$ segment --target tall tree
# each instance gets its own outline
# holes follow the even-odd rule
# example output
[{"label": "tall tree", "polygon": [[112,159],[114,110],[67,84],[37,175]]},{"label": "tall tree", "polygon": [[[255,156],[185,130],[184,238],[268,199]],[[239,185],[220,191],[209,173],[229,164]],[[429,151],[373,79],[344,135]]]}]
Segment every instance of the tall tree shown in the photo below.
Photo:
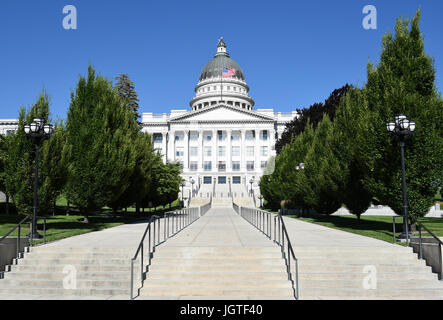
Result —
[{"label": "tall tree", "polygon": [[127,74],[121,74],[114,79],[118,81],[115,86],[117,90],[119,96],[127,105],[133,113],[135,121],[141,126],[141,122],[137,122],[141,115],[138,113],[139,105],[139,101],[137,92],[135,90],[135,86],[133,82],[132,82]]},{"label": "tall tree", "polygon": [[107,80],[100,75],[96,75],[93,67],[89,65],[87,78],[80,76],[75,92],[71,93],[71,103],[69,107],[66,125],[67,131],[67,139],[70,149],[67,191],[68,200],[80,209],[85,216],[85,222],[88,222],[89,212],[99,209],[119,198],[127,189],[130,185],[130,180],[134,170],[136,161],[136,153],[131,145],[135,139],[137,131],[135,125],[133,114],[121,100],[111,82]]},{"label": "tall tree", "polygon": [[342,99],[334,122],[333,149],[335,156],[339,161],[340,169],[340,177],[343,179],[342,184],[344,188],[342,191],[343,203],[352,214],[356,215],[359,222],[361,216],[369,207],[372,199],[372,195],[364,185],[364,166],[356,155],[358,146],[357,140],[355,138],[356,134],[368,120],[370,116],[365,91],[357,88],[351,88]]},{"label": "tall tree", "polygon": [[308,120],[315,130],[325,114],[329,116],[330,120],[333,121],[338,107],[342,98],[351,87],[347,84],[346,85],[333,91],[324,103],[315,103],[306,109],[298,110],[300,116],[294,119],[290,122],[286,124],[285,130],[282,135],[281,139],[277,140],[276,147],[277,154],[280,154],[284,146],[292,141],[292,139],[302,133],[307,126]]},{"label": "tall tree", "polygon": [[378,66],[368,65],[368,81],[366,85],[368,106],[370,111],[370,117],[356,136],[359,147],[358,155],[365,165],[365,183],[368,190],[383,203],[390,206],[397,214],[403,215],[402,190],[402,181],[399,145],[388,136],[385,123],[392,121],[397,114],[405,113],[411,121],[416,121],[415,136],[406,143],[406,172],[409,212],[417,217],[425,215],[433,204],[437,188],[434,182],[440,177],[443,170],[443,142],[442,131],[436,120],[443,119],[443,102],[435,84],[435,69],[433,59],[426,54],[419,25],[421,12],[419,9],[409,25],[409,20],[397,19],[395,34],[389,33],[383,37],[383,48]]}]

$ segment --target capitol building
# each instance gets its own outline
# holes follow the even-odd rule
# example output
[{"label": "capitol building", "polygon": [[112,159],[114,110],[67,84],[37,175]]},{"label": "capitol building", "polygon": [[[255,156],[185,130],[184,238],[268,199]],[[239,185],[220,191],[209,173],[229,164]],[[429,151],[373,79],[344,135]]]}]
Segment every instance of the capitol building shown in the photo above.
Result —
[{"label": "capitol building", "polygon": [[[295,111],[288,113],[276,112],[272,109],[255,109],[255,102],[249,94],[250,89],[246,82],[245,75],[242,69],[230,56],[223,38],[218,41],[216,54],[206,65],[201,72],[195,90],[195,95],[189,103],[189,110],[172,110],[168,113],[157,114],[151,113],[143,113],[142,118],[143,131],[152,135],[155,148],[162,154],[164,162],[178,162],[182,169],[182,176],[186,183],[184,187],[187,199],[198,194],[203,197],[216,195],[221,196],[236,193],[236,196],[247,196],[252,193],[257,196],[259,192],[258,182],[265,169],[276,155],[275,148],[276,140],[280,138],[285,128],[286,123],[292,120],[299,114]],[[18,126],[17,120],[11,119],[0,120],[0,134],[7,135],[13,134]]]},{"label": "capitol building", "polygon": [[169,113],[158,114],[143,113],[143,130],[153,136],[154,146],[163,156],[164,162],[179,162],[182,169],[182,176],[186,182],[186,188],[193,191],[200,190],[207,185],[213,186],[202,189],[210,190],[219,189],[219,185],[241,185],[246,188],[235,188],[240,190],[258,189],[258,182],[268,164],[276,156],[275,147],[276,140],[280,138],[285,128],[286,123],[298,116],[296,111],[288,113],[276,112],[272,109],[256,109],[254,100],[249,94],[250,89],[246,82],[243,70],[230,56],[223,38],[218,41],[216,55],[206,65],[201,72],[195,90],[195,95],[189,103],[190,110],[173,110]]}]

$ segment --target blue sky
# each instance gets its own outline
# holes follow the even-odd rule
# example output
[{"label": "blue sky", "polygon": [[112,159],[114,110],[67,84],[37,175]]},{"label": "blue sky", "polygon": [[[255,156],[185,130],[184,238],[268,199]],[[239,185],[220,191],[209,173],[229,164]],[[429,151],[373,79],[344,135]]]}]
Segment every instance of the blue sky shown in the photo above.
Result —
[{"label": "blue sky", "polygon": [[[443,18],[443,2],[438,0],[364,0],[259,1],[231,0],[216,1],[76,0],[3,0],[0,4],[0,33],[1,37],[0,70],[0,118],[16,118],[21,105],[30,106],[44,87],[52,98],[51,110],[55,118],[65,118],[69,104],[71,91],[75,89],[79,75],[85,75],[90,62],[99,73],[110,79],[121,73],[127,73],[135,83],[140,99],[140,111],[159,113],[175,109],[188,109],[201,70],[214,55],[218,38],[223,36],[233,59],[242,67],[257,108],[271,108],[284,112],[306,107],[315,102],[324,101],[333,90],[347,83],[362,85],[366,80],[367,61],[378,62],[383,33],[394,30],[395,19],[400,16],[411,18],[420,5],[422,9],[421,29],[425,37],[426,52],[435,59],[438,87],[441,91],[443,66]],[[63,15],[62,10],[65,5],[75,5],[78,12],[78,30],[66,30],[62,28]],[[378,30],[363,30],[363,7],[368,4],[376,6],[378,15]]]}]

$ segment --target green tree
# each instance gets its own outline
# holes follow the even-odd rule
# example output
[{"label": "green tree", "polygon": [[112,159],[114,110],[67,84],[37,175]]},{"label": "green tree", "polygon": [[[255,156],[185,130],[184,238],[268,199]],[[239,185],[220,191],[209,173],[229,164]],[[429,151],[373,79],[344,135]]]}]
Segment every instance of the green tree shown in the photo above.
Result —
[{"label": "green tree", "polygon": [[115,202],[127,190],[131,183],[131,179],[136,163],[136,154],[132,145],[137,133],[134,120],[133,114],[121,100],[111,82],[107,80],[100,75],[96,75],[93,67],[89,65],[87,78],[80,76],[75,92],[71,93],[71,98],[66,125],[67,131],[67,139],[70,149],[68,173],[68,182],[66,190],[68,200],[81,210],[87,223],[89,212],[100,209],[107,204]]},{"label": "green tree", "polygon": [[140,114],[138,113],[139,105],[139,101],[137,92],[135,90],[135,86],[133,82],[129,78],[128,74],[121,74],[114,79],[118,81],[115,86],[117,90],[119,96],[127,105],[133,113],[135,121],[141,126],[141,123],[137,121],[140,117]]},{"label": "green tree", "polygon": [[433,60],[425,53],[423,41],[419,26],[421,12],[419,9],[409,25],[409,20],[397,19],[394,36],[391,32],[383,37],[383,48],[379,64],[375,66],[368,64],[368,81],[366,85],[369,115],[356,136],[359,145],[358,156],[364,165],[365,185],[372,194],[384,204],[388,205],[399,215],[403,215],[402,186],[399,145],[388,136],[385,123],[391,122],[397,114],[404,113],[417,124],[414,137],[406,143],[406,167],[407,189],[409,212],[417,217],[424,216],[433,204],[437,188],[435,184],[443,170],[443,145],[442,130],[438,123],[443,117],[443,103],[435,83],[435,69]]},{"label": "green tree", "polygon": [[369,116],[368,103],[366,97],[365,91],[357,88],[351,88],[347,93],[345,97],[343,97],[334,122],[333,147],[334,153],[339,162],[340,168],[341,185],[343,185],[342,195],[343,203],[352,214],[356,215],[359,221],[362,214],[369,208],[372,198],[371,194],[364,185],[364,166],[357,157],[358,143],[355,137],[357,131],[358,133],[368,120]]},{"label": "green tree", "polygon": [[[5,147],[7,151],[7,155],[5,159],[4,181],[6,191],[12,198],[17,209],[20,214],[32,214],[33,198],[34,170],[35,166],[35,147],[31,140],[26,137],[24,130],[24,125],[32,122],[35,117],[40,117],[44,119],[45,123],[51,123],[49,110],[50,100],[47,93],[43,92],[38,98],[36,103],[27,111],[22,107],[19,114],[18,129],[16,133],[5,140]],[[60,145],[54,144],[50,141],[43,141],[39,155],[38,214],[46,214],[48,209],[53,203],[52,193],[47,191],[57,189],[63,184],[55,174],[56,170],[49,170],[50,166],[59,164],[58,160],[62,151]],[[45,150],[51,150],[51,154],[53,161],[49,164],[48,159],[45,155]]]},{"label": "green tree", "polygon": [[342,202],[343,179],[341,175],[339,161],[335,156],[333,150],[333,126],[328,116],[325,114],[323,119],[319,124],[315,133],[312,145],[306,155],[304,164],[305,168],[301,174],[301,180],[305,189],[305,193],[304,202],[321,214],[331,214],[338,210],[341,206]]},{"label": "green tree", "polygon": [[135,167],[132,174],[129,187],[117,198],[108,204],[115,212],[120,208],[124,208],[136,204],[137,206],[137,212],[139,203],[148,195],[152,188],[152,175],[154,163],[157,159],[152,143],[152,137],[148,134],[139,132],[131,145],[134,149],[136,156]]}]

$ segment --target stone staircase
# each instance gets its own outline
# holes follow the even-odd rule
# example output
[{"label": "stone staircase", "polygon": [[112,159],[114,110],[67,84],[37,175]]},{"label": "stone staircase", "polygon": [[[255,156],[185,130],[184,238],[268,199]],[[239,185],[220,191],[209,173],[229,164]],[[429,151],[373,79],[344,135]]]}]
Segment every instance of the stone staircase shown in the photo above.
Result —
[{"label": "stone staircase", "polygon": [[232,198],[213,198],[211,207],[214,208],[232,208]]},{"label": "stone staircase", "polygon": [[[29,252],[24,254],[24,258],[18,260],[18,264],[10,266],[10,271],[5,273],[5,278],[0,281],[0,294],[10,294],[72,296],[88,296],[92,297],[121,296],[128,299],[130,290],[130,259],[134,253],[134,249],[118,248],[65,248],[43,247],[32,247]],[[140,269],[135,267],[134,272],[135,279],[140,279]],[[140,263],[134,263],[138,267]],[[72,287],[75,279],[75,287]]]},{"label": "stone staircase", "polygon": [[[426,266],[425,261],[417,259],[417,254],[412,253],[412,248],[396,247],[390,248],[349,248],[299,247],[294,249],[299,262],[299,274],[300,296],[303,300],[319,299],[336,300],[351,300],[380,299],[392,300],[399,299],[428,300],[443,299],[443,282],[439,281],[436,274],[431,273],[431,268]],[[376,288],[370,286],[369,283],[376,283]],[[372,281],[367,277],[373,275]]]},{"label": "stone staircase", "polygon": [[185,299],[222,299],[243,300],[247,299],[284,300],[294,300],[294,293],[286,271],[286,266],[279,249],[275,247],[259,247],[255,248],[235,247],[159,247],[156,252],[146,280],[140,292],[140,298],[162,299],[179,297]]}]

